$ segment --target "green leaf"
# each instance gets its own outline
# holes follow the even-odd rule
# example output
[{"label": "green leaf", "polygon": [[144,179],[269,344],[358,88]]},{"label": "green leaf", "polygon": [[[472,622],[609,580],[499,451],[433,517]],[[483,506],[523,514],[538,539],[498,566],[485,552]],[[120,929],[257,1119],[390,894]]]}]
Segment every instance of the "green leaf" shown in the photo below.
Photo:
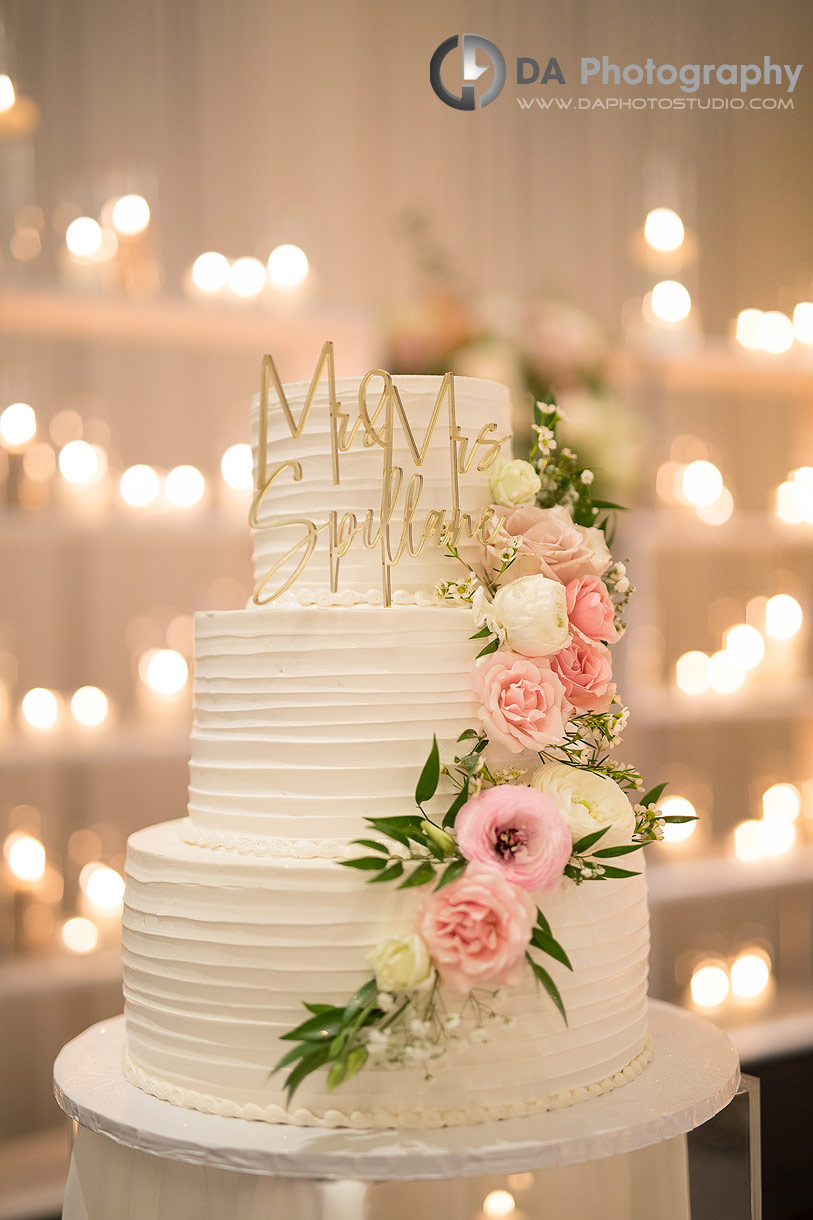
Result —
[{"label": "green leaf", "polygon": [[475,728],[471,728],[464,730],[457,739],[457,742],[462,742],[474,738],[479,738],[480,734]]},{"label": "green leaf", "polygon": [[374,857],[362,857],[354,859],[337,861],[341,866],[351,868],[363,870],[375,870],[387,868],[387,860]]},{"label": "green leaf", "polygon": [[610,858],[624,855],[642,849],[643,843],[634,843],[630,845],[623,845],[605,848],[597,850],[591,853],[594,858]]},{"label": "green leaf", "polygon": [[622,505],[608,500],[592,498],[592,506],[597,509],[607,509],[617,511],[628,511],[627,506]]},{"label": "green leaf", "polygon": [[424,861],[398,887],[399,889],[410,888],[423,885],[434,879],[434,867],[429,861]]},{"label": "green leaf", "polygon": [[272,1075],[286,1066],[305,1055],[313,1054],[313,1044],[308,1042],[303,1042],[292,1048],[278,1061],[269,1074]]},{"label": "green leaf", "polygon": [[476,659],[478,659],[499,650],[499,639],[494,639],[482,649],[478,653]]},{"label": "green leaf", "polygon": [[[491,635],[492,633],[491,629],[486,625],[477,632],[468,638],[471,639],[485,638]],[[458,741],[463,739],[458,737]]]},{"label": "green leaf", "polygon": [[453,881],[463,872],[468,862],[463,859],[458,859],[452,861],[443,872],[434,890],[439,890]]},{"label": "green leaf", "polygon": [[325,1045],[307,1057],[302,1059],[298,1066],[292,1071],[286,1079],[287,1100],[289,1104],[300,1083],[311,1073],[329,1062],[330,1056],[330,1046]]},{"label": "green leaf", "polygon": [[597,879],[600,880],[607,878],[620,878],[631,877],[641,875],[636,871],[626,870],[610,866],[603,866],[603,875]]},{"label": "green leaf", "polygon": [[415,792],[415,801],[420,806],[433,797],[437,789],[440,775],[440,764],[437,738],[433,734],[433,745],[418,781]]},{"label": "green leaf", "polygon": [[469,798],[469,777],[467,776],[460,791],[457,795],[444,816],[442,824],[444,829],[454,826],[458,812],[467,802]]},{"label": "green leaf", "polygon": [[348,1079],[359,1072],[368,1060],[368,1052],[364,1046],[357,1046],[352,1049],[347,1060],[347,1067],[344,1079]]},{"label": "green leaf", "polygon": [[402,875],[404,870],[402,861],[397,860],[382,872],[370,879],[370,883],[387,882],[396,879]]},{"label": "green leaf", "polygon": [[344,1012],[346,1017],[351,1017],[366,1008],[377,995],[378,989],[375,978],[372,978],[360,988],[355,993],[346,1006]]},{"label": "green leaf", "polygon": [[645,807],[650,807],[656,804],[668,784],[669,781],[665,781],[649,790],[641,799],[639,803]]},{"label": "green leaf", "polygon": [[540,909],[537,907],[537,925],[545,932],[549,935],[552,935],[550,924]]},{"label": "green leaf", "polygon": [[318,1042],[323,1042],[334,1037],[338,1033],[340,1025],[340,1015],[329,1014],[331,1015],[317,1014],[282,1036],[280,1040]]},{"label": "green leaf", "polygon": [[535,928],[532,933],[531,942],[536,948],[552,957],[572,971],[573,967],[565,950],[553,936],[543,931],[539,928]]},{"label": "green leaf", "polygon": [[699,820],[696,815],[668,815],[661,818],[661,820],[666,823],[681,823],[695,821]]},{"label": "green leaf", "polygon": [[329,1072],[327,1082],[327,1087],[328,1091],[332,1091],[337,1086],[342,1083],[345,1078],[347,1065],[345,1060],[338,1060],[332,1064]]},{"label": "green leaf", "polygon": [[389,855],[390,848],[385,845],[373,840],[363,839],[357,839],[350,842],[353,844],[361,845],[378,852]]},{"label": "green leaf", "polygon": [[582,854],[595,844],[602,837],[607,833],[610,827],[608,826],[600,830],[589,834],[583,837],[573,844],[573,852],[577,854]]},{"label": "green leaf", "polygon": [[339,1014],[344,1010],[333,1005],[320,1004],[303,1002],[304,1007],[310,1012],[316,1015],[322,1016],[328,1013],[334,1013]]},{"label": "green leaf", "polygon": [[562,998],[556,985],[548,972],[526,952],[526,958],[529,963],[536,978],[541,984],[561,1014],[567,1027],[567,1018]]}]

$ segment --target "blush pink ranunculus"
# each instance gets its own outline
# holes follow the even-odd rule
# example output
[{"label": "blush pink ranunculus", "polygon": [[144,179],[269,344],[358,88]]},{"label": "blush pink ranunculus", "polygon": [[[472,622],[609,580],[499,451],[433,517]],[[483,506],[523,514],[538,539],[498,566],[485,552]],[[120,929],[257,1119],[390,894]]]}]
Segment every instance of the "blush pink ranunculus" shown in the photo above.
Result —
[{"label": "blush pink ranunculus", "polygon": [[458,879],[424,899],[418,911],[417,930],[427,947],[442,982],[455,991],[465,994],[478,985],[514,985],[520,981],[524,968],[524,958],[536,917],[536,908],[526,893],[509,883],[495,867],[475,862],[469,864]]},{"label": "blush pink ranunculus", "polygon": [[503,534],[498,534],[489,550],[495,557],[506,543],[505,535],[519,540],[519,548],[514,562],[505,576],[509,580],[525,575],[540,574],[557,579],[565,584],[583,575],[601,575],[609,566],[612,560],[602,532],[595,527],[584,527],[575,524],[568,510],[563,506],[541,509],[531,504],[513,510],[504,515],[502,521]]},{"label": "blush pink ranunculus", "polygon": [[532,787],[506,784],[487,789],[467,802],[459,811],[455,824],[458,846],[468,860],[497,866],[508,881],[525,889],[550,892],[558,887],[571,854],[572,839],[567,821],[554,802]]},{"label": "blush pink ranunculus", "polygon": [[565,725],[571,711],[566,702],[564,685],[552,668],[548,658],[527,658],[503,648],[480,659],[475,663],[471,683],[481,705],[479,715],[490,738],[498,741],[513,754],[525,749],[538,751],[545,746],[560,742],[565,736]]},{"label": "blush pink ranunculus", "polygon": [[578,712],[604,712],[608,710],[615,692],[615,686],[612,682],[612,668],[609,648],[593,641],[575,631],[571,643],[550,659],[551,667],[563,684],[567,699]]},{"label": "blush pink ranunculus", "polygon": [[576,578],[568,582],[565,592],[569,622],[586,636],[595,641],[614,642],[618,637],[618,632],[614,624],[614,606],[603,581],[599,576],[589,575]]}]

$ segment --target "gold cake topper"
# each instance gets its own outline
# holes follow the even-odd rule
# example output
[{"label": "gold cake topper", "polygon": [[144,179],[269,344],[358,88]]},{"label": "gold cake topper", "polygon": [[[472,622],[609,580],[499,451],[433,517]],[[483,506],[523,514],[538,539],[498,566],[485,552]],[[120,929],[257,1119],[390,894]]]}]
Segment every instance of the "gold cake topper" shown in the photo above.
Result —
[{"label": "gold cake topper", "polygon": [[[381,369],[369,370],[360,382],[354,419],[337,399],[333,343],[325,341],[298,418],[294,418],[272,355],[262,357],[256,483],[248,521],[253,529],[264,530],[300,526],[303,535],[260,577],[253,594],[254,604],[267,605],[289,589],[305,571],[313,555],[320,532],[327,534],[331,593],[338,593],[339,562],[356,540],[367,549],[380,551],[383,604],[391,606],[391,572],[406,554],[416,559],[427,545],[456,549],[462,537],[489,543],[499,530],[491,506],[483,509],[475,524],[471,514],[459,510],[459,479],[475,465],[480,473],[492,466],[508,436],[497,436],[497,423],[482,425],[473,443],[461,431],[456,418],[454,377],[450,371],[443,376],[423,438],[419,445],[392,375]],[[317,391],[326,374],[328,391],[332,479],[334,486],[340,486],[340,455],[352,449],[362,429],[361,447],[382,449],[381,498],[377,508],[367,508],[361,521],[355,512],[331,509],[321,523],[300,516],[261,521],[258,513],[273,482],[287,470],[296,483],[303,478],[302,462],[291,458],[268,467],[269,392],[272,384],[292,439],[302,438]],[[428,509],[418,538],[414,519],[419,511],[424,479],[419,469],[424,466],[444,405],[448,419],[450,508]],[[404,467],[392,463],[395,424],[401,427],[415,470],[405,484]],[[279,586],[263,597],[275,575],[301,551],[295,568]],[[393,520],[401,500],[401,532],[396,541],[393,536]],[[369,388],[378,379],[380,391]],[[372,410],[369,399],[379,394]]]}]

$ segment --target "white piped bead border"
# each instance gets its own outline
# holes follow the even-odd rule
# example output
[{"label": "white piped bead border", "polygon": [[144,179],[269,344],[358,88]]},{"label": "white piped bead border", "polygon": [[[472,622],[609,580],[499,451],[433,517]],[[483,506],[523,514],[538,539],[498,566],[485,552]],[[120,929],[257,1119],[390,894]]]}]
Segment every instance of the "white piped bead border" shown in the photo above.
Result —
[{"label": "white piped bead border", "polygon": [[348,1127],[358,1129],[394,1128],[431,1129],[526,1116],[543,1111],[564,1108],[602,1095],[629,1083],[641,1074],[653,1057],[653,1044],[649,1039],[642,1051],[622,1069],[598,1082],[539,1099],[491,1104],[463,1104],[459,1108],[392,1111],[382,1107],[366,1111],[356,1110],[348,1113],[328,1108],[320,1114],[304,1107],[288,1110],[276,1104],[241,1103],[173,1085],[147,1073],[133,1063],[125,1050],[123,1066],[125,1078],[143,1091],[176,1106],[221,1116],[309,1127]]}]

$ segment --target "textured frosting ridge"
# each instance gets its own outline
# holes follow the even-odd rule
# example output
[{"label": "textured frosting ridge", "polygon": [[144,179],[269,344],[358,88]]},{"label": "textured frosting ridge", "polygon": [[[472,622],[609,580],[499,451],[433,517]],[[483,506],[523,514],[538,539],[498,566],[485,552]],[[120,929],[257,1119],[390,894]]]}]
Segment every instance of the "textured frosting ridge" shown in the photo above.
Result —
[{"label": "textured frosting ridge", "polygon": [[[369,606],[289,608],[276,605],[195,615],[194,726],[191,741],[189,813],[195,832],[283,840],[348,840],[363,834],[365,816],[414,813],[414,786],[435,732],[448,757],[460,733],[478,720],[470,673],[480,644],[472,639],[472,617],[468,607]],[[225,847],[234,840],[209,840]]]},{"label": "textured frosting ridge", "polygon": [[[333,485],[330,418],[327,383],[320,383],[301,437],[293,438],[272,386],[270,394],[267,436],[268,469],[282,462],[300,462],[302,478],[296,481],[290,468],[276,478],[264,498],[253,535],[254,571],[256,583],[303,535],[303,526],[278,524],[293,519],[325,523],[331,511],[356,513],[361,521],[369,507],[377,511],[381,502],[383,448],[363,444],[364,431],[360,429],[349,451],[339,455],[340,485]],[[451,510],[452,498],[448,423],[445,409],[441,413],[423,466],[415,466],[402,428],[395,427],[392,461],[404,469],[404,487],[415,472],[423,478],[418,523],[431,508]],[[455,377],[456,420],[471,449],[482,426],[495,422],[498,436],[510,437],[510,400],[508,388],[498,383],[469,377]],[[393,376],[419,447],[443,380],[438,376]],[[393,583],[403,592],[429,594],[450,566],[440,549],[429,545],[417,559],[406,555],[393,571]],[[358,540],[339,561],[339,591],[381,589],[381,561],[378,549],[366,549]],[[460,511],[477,514],[489,503],[488,472],[478,472],[476,460],[469,471],[459,476]],[[327,539],[322,532],[300,582],[315,589],[330,587]],[[360,378],[336,378],[337,397],[352,423],[357,419]],[[299,420],[310,382],[301,382],[284,387],[294,420]],[[259,395],[251,408],[252,441],[256,473],[259,430]],[[404,518],[404,494],[400,494],[391,522],[393,537],[399,537]],[[372,412],[382,389],[380,380],[370,386],[368,398]],[[298,561],[299,555],[280,571],[286,573],[273,584],[279,588]]]},{"label": "textured frosting ridge", "polygon": [[323,859],[285,859],[210,850],[185,843],[182,824],[173,821],[138,832],[129,840],[122,951],[131,1079],[162,1082],[147,1089],[194,1106],[196,1096],[215,1099],[245,1116],[300,1123],[309,1113],[324,1122],[369,1125],[454,1123],[527,1112],[550,1105],[559,1095],[592,1096],[639,1059],[648,1041],[646,993],[649,937],[645,876],[563,888],[545,899],[546,915],[574,965],[572,973],[552,961],[550,967],[568,1012],[568,1027],[530,977],[507,993],[500,1012],[515,1022],[510,1030],[495,1021],[489,1043],[467,1041],[467,1017],[461,1026],[462,1041],[431,1066],[436,1083],[427,1086],[422,1068],[404,1068],[395,1073],[369,1066],[336,1094],[326,1092],[324,1072],[309,1078],[298,1091],[294,1111],[284,1118],[282,1074],[269,1078],[269,1069],[289,1046],[278,1039],[302,1018],[301,997],[316,994],[327,1003],[342,1002],[367,979],[366,953],[385,935],[402,935],[412,928],[417,897],[409,891],[359,884],[356,873]]}]

